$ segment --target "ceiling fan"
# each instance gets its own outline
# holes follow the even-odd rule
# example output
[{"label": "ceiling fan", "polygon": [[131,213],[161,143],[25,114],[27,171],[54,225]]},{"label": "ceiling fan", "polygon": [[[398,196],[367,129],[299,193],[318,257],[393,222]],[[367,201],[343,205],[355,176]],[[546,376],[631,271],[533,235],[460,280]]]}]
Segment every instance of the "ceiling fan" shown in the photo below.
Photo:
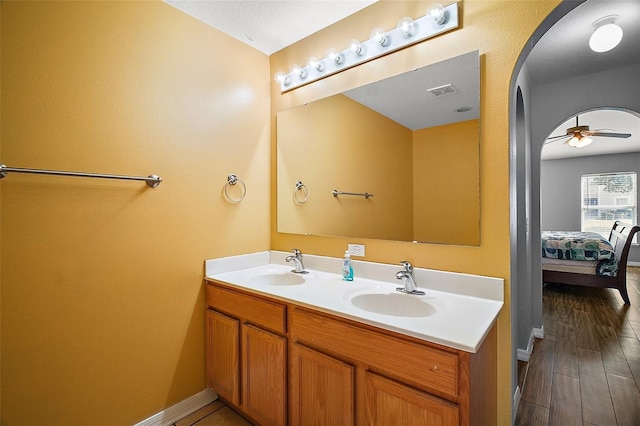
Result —
[{"label": "ceiling fan", "polygon": [[606,129],[590,130],[588,125],[579,125],[578,116],[576,116],[576,126],[566,129],[566,134],[548,137],[545,143],[549,143],[561,138],[569,138],[563,143],[569,146],[579,148],[584,147],[592,143],[593,141],[592,137],[602,137],[623,138],[627,138],[632,135],[628,133],[619,133],[614,131],[608,132],[604,132],[604,130],[613,130],[611,129]]}]

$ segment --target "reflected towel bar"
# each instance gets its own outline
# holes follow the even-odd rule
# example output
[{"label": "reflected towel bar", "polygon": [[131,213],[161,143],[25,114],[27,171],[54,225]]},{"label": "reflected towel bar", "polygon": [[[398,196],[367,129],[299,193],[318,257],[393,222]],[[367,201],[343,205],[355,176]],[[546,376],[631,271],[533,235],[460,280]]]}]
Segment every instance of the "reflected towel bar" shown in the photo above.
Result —
[{"label": "reflected towel bar", "polygon": [[342,195],[362,196],[366,199],[367,199],[374,196],[373,194],[367,193],[361,193],[345,192],[336,190],[332,190],[332,195],[335,197],[339,197],[337,196]]},{"label": "reflected towel bar", "polygon": [[53,175],[64,176],[85,177],[94,178],[113,179],[128,180],[145,181],[150,188],[155,188],[162,182],[162,178],[156,175],[151,175],[147,177],[100,174],[80,172],[59,171],[51,170],[32,169],[24,168],[16,168],[8,167],[3,164],[0,164],[0,179],[4,178],[9,172]]}]

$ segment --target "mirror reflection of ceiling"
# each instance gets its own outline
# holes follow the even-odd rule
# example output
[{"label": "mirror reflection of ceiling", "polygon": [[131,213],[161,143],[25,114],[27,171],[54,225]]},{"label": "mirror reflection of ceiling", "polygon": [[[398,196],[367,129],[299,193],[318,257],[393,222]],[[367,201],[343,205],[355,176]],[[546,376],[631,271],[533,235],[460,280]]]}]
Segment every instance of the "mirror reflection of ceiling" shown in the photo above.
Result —
[{"label": "mirror reflection of ceiling", "polygon": [[[607,129],[606,132],[631,133],[630,138],[592,137],[593,141],[590,145],[582,148],[570,147],[564,143],[568,138],[561,138],[544,144],[541,155],[541,160],[547,160],[585,156],[601,155],[634,152],[640,152],[640,117],[625,111],[606,109],[600,109],[579,114],[579,125],[588,125],[590,130]],[[564,135],[567,129],[576,126],[575,116],[560,125],[549,136]]]},{"label": "mirror reflection of ceiling", "polygon": [[405,73],[344,92],[345,95],[375,111],[412,130],[416,130],[480,118],[479,117],[478,76],[478,51]]}]

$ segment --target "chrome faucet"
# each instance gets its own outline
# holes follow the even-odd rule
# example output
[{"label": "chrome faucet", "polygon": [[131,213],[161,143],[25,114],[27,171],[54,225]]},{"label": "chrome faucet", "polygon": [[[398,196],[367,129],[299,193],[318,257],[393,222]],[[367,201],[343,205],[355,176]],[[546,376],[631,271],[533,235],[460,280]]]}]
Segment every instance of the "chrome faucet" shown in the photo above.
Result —
[{"label": "chrome faucet", "polygon": [[420,295],[424,295],[425,292],[417,290],[417,286],[412,275],[413,267],[410,262],[406,261],[401,261],[400,263],[404,268],[404,269],[396,273],[396,279],[402,279],[405,287],[400,287],[395,289],[398,291],[404,292],[408,294]]},{"label": "chrome faucet", "polygon": [[305,274],[309,273],[305,269],[302,258],[302,254],[300,250],[296,248],[292,249],[293,255],[286,256],[285,261],[288,262],[293,261],[295,265],[295,269],[292,269],[291,272],[301,274]]}]

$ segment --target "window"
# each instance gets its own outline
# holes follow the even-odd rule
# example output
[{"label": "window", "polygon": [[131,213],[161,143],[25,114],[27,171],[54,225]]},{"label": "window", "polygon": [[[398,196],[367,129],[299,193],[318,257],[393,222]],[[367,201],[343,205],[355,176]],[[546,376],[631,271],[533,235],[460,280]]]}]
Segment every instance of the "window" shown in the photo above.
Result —
[{"label": "window", "polygon": [[583,175],[581,179],[582,197],[582,206],[581,227],[583,232],[596,232],[608,239],[613,222],[617,220],[630,225],[635,225],[637,221],[637,175],[633,171],[616,173]]}]

